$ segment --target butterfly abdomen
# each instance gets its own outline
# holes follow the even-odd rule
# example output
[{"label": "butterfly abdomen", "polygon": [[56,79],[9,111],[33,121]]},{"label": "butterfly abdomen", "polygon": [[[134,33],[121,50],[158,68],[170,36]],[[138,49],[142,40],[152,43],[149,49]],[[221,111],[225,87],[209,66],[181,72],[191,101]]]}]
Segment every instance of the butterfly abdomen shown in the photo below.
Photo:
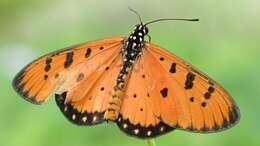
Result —
[{"label": "butterfly abdomen", "polygon": [[108,120],[112,120],[113,121],[117,119],[119,114],[120,106],[121,108],[122,100],[123,90],[115,89],[114,88],[112,95],[109,99],[109,103],[107,104],[109,104],[104,116],[104,119]]}]

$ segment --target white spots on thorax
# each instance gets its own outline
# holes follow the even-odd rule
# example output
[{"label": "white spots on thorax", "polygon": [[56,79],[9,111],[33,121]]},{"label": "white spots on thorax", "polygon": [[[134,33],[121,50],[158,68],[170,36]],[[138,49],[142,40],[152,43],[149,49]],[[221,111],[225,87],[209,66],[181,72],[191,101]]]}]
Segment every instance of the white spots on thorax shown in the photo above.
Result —
[{"label": "white spots on thorax", "polygon": [[136,36],[133,36],[133,40],[136,40]]},{"label": "white spots on thorax", "polygon": [[125,129],[129,126],[126,124],[127,123],[123,124],[123,128]]},{"label": "white spots on thorax", "polygon": [[133,48],[138,44],[134,43],[133,43]]},{"label": "white spots on thorax", "polygon": [[141,42],[144,40],[140,37],[139,40]]},{"label": "white spots on thorax", "polygon": [[140,32],[137,34],[140,36],[144,35]]}]

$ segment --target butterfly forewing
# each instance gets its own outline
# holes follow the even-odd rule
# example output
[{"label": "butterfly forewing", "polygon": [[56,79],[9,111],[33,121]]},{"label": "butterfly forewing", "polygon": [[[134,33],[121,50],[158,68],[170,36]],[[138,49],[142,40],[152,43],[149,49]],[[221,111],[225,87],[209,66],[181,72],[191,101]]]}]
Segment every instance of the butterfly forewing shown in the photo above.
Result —
[{"label": "butterfly forewing", "polygon": [[[147,54],[144,51],[143,57],[146,57],[146,61],[151,67],[150,72],[157,72],[157,75],[154,73],[152,79],[158,78],[161,83],[157,83],[154,88],[155,94],[158,94],[153,98],[160,98],[161,102],[160,106],[153,110],[166,109],[159,111],[163,121],[171,126],[182,129],[199,132],[212,132],[221,130],[233,126],[239,119],[239,111],[235,103],[229,94],[214,81],[194,68],[178,57],[164,50],[157,46],[150,43],[146,43]],[[160,78],[155,76],[163,76],[165,76]],[[167,100],[164,104],[163,100]],[[177,117],[177,121],[173,120]],[[161,96],[158,95],[159,92]],[[166,107],[168,108],[161,108]]]},{"label": "butterfly forewing", "polygon": [[[18,73],[13,81],[13,85],[17,92],[21,95],[27,100],[33,103],[38,104],[42,103],[49,95],[55,91],[56,87],[60,86],[69,74],[68,69],[86,61],[90,63],[95,64],[98,60],[92,58],[98,54],[103,53],[104,57],[106,57],[106,53],[104,52],[108,52],[114,48],[120,49],[119,48],[122,43],[123,37],[112,37],[114,38],[105,39],[86,43],[54,52],[39,58],[28,65],[20,72]],[[91,72],[91,69],[88,70]]]}]

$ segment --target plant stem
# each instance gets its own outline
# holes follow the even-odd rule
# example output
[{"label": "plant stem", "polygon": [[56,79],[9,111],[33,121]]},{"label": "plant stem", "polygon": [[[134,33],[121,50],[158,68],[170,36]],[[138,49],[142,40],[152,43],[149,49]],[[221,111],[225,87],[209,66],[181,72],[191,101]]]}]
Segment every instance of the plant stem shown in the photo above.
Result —
[{"label": "plant stem", "polygon": [[147,141],[147,145],[150,146],[156,146],[155,141],[154,139],[148,139]]}]

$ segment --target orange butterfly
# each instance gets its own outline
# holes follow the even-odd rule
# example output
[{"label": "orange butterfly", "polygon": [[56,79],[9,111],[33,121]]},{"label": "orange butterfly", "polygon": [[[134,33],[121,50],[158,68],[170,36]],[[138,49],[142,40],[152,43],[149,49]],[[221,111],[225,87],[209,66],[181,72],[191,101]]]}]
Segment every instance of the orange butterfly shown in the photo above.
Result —
[{"label": "orange butterfly", "polygon": [[34,61],[28,65],[17,74],[13,82],[13,85],[16,91],[27,100],[35,104],[40,104],[46,100],[49,95],[55,94],[56,103],[64,115],[73,123],[80,125],[93,125],[101,123],[105,121],[112,121],[116,123],[122,131],[129,135],[141,138],[152,138],[166,133],[175,129],[181,129],[193,132],[216,132],[229,128],[238,122],[240,117],[239,110],[235,103],[229,94],[214,81],[194,68],[194,67],[178,57],[149,42],[145,41],[144,37],[148,35],[148,30],[147,25],[158,21],[167,20],[178,20],[197,21],[197,19],[160,19],[143,24],[142,22],[135,26],[134,30],[129,37],[115,37],[89,42],[71,47],[45,55]]}]

